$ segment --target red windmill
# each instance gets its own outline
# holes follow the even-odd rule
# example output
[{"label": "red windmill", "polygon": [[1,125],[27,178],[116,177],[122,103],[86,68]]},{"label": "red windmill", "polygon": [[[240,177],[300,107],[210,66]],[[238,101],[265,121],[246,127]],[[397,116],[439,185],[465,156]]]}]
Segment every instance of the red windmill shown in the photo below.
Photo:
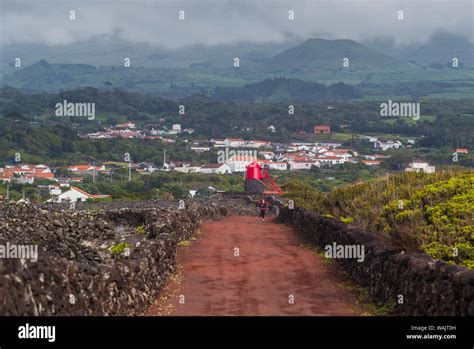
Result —
[{"label": "red windmill", "polygon": [[268,172],[268,166],[262,172],[262,168],[255,160],[246,167],[247,168],[245,183],[245,191],[253,193],[274,194],[282,194],[283,192],[279,186],[275,182]]}]

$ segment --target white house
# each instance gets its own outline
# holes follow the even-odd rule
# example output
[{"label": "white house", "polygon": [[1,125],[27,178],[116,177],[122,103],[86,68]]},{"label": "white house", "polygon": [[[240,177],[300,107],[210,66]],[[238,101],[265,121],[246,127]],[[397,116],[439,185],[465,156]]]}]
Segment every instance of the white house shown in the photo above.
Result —
[{"label": "white house", "polygon": [[389,140],[385,142],[381,141],[376,141],[374,144],[374,148],[379,148],[384,151],[385,151],[389,149],[397,149],[401,147],[402,147],[402,143],[399,141],[395,141]]},{"label": "white house", "polygon": [[268,162],[267,164],[269,168],[269,169],[282,170],[287,170],[288,168],[288,163],[286,162]]},{"label": "white house", "polygon": [[331,149],[333,150],[329,150],[323,153],[323,156],[328,157],[335,157],[342,158],[347,161],[348,159],[352,157],[352,155],[349,151],[348,149]]},{"label": "white house", "polygon": [[122,129],[134,129],[136,128],[136,124],[133,122],[128,121],[128,122],[121,123],[116,125],[115,128]]},{"label": "white house", "polygon": [[59,186],[52,185],[48,186],[49,193],[51,196],[55,196],[60,195],[62,191],[60,186]]},{"label": "white house", "polygon": [[242,147],[245,145],[245,141],[243,139],[239,138],[228,138],[224,139],[224,146],[227,147],[235,148]]},{"label": "white house", "polygon": [[259,151],[258,154],[262,156],[267,160],[272,160],[275,155],[275,153],[271,151]]},{"label": "white house", "polygon": [[155,164],[144,163],[140,163],[135,169],[137,173],[144,174],[150,174],[158,170],[158,168],[153,165]]},{"label": "white house", "polygon": [[215,147],[225,147],[226,145],[225,140],[223,139],[211,139],[210,142]]},{"label": "white house", "polygon": [[405,167],[405,172],[427,173],[429,174],[431,173],[435,173],[435,166],[430,166],[428,162],[423,161],[419,160],[414,160],[406,169]]},{"label": "white house", "polygon": [[297,158],[289,161],[288,160],[288,165],[290,170],[296,170],[311,169],[312,166],[320,166],[319,162],[312,159],[306,159]]},{"label": "white house", "polygon": [[234,160],[232,160],[225,163],[229,166],[230,170],[231,168],[232,173],[243,172],[247,171],[246,170],[246,166],[248,166],[252,161],[253,160],[240,161]]},{"label": "white house", "polygon": [[338,142],[329,141],[325,141],[320,143],[320,146],[325,147],[334,148],[338,148],[342,146],[342,143]]},{"label": "white house", "polygon": [[322,154],[328,151],[329,151],[329,147],[315,146],[317,147],[315,147],[311,150],[315,152],[315,153]]},{"label": "white house", "polygon": [[324,156],[326,157],[321,157],[317,158],[317,161],[321,164],[327,164],[336,165],[345,163],[347,160],[343,158],[334,156]]},{"label": "white house", "polygon": [[199,190],[207,190],[212,193],[222,193],[225,191],[218,189],[217,189],[211,186],[198,186],[191,188],[189,191],[190,197],[193,198]]},{"label": "white house", "polygon": [[267,147],[271,146],[271,142],[258,140],[250,140],[245,142],[244,147],[253,148],[258,148]]},{"label": "white house", "polygon": [[226,164],[215,163],[211,163],[202,166],[199,171],[200,173],[209,174],[228,174],[232,173],[232,171],[230,167]]},{"label": "white house", "polygon": [[368,166],[377,166],[381,164],[381,161],[379,160],[362,160],[362,163]]},{"label": "white house", "polygon": [[100,166],[82,165],[75,165],[73,166],[67,166],[65,169],[74,173],[79,174],[92,174],[93,172],[97,173],[104,172],[102,173],[108,172],[110,171],[106,170],[105,165]]},{"label": "white house", "polygon": [[185,163],[181,165],[174,167],[173,170],[178,172],[185,173],[196,173],[201,172],[201,166],[197,164],[191,164]]},{"label": "white house", "polygon": [[231,169],[232,173],[237,172],[244,172],[246,171],[246,167],[251,163],[256,160],[256,157],[252,156],[240,155],[236,155],[238,156],[231,156],[229,160],[225,162],[230,169]]},{"label": "white house", "polygon": [[378,141],[378,138],[377,137],[369,136],[365,136],[365,137],[370,143],[374,143]]},{"label": "white house", "polygon": [[190,147],[190,150],[192,150],[196,152],[196,153],[200,153],[210,151],[210,147],[198,146],[194,146]]},{"label": "white house", "polygon": [[83,202],[89,199],[106,198],[110,195],[98,195],[90,194],[79,188],[72,186],[70,189],[56,196],[54,196],[47,201],[50,202],[62,203],[65,202]]}]

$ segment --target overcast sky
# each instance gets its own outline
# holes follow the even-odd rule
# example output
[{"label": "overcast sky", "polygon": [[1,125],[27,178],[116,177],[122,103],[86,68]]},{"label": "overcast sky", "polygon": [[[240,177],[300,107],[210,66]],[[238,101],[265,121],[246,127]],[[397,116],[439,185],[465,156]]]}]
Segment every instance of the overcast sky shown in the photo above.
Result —
[{"label": "overcast sky", "polygon": [[[393,37],[397,43],[408,43],[426,40],[434,31],[446,31],[466,35],[473,41],[473,0],[410,0],[406,1],[382,0],[290,0],[283,1],[257,0],[187,0],[183,1],[165,0],[52,0],[0,0],[0,43],[23,42],[47,43],[52,45],[72,43],[103,35],[116,35],[126,40],[147,42],[172,48],[193,44],[218,44],[236,41],[280,41],[292,36],[303,37],[348,38],[356,40],[365,40],[380,37]],[[178,21],[178,10],[185,10],[185,21]],[[69,10],[76,11],[76,21],[69,20]],[[296,12],[294,21],[287,20],[290,9]],[[397,20],[398,10],[404,10],[404,21]]]}]

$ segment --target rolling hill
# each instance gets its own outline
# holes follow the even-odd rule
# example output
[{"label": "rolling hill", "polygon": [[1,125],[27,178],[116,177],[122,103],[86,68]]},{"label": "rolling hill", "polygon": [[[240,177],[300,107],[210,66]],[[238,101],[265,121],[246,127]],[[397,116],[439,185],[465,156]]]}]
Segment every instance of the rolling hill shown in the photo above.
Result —
[{"label": "rolling hill", "polygon": [[[0,86],[8,86],[32,92],[43,91],[53,92],[86,87],[93,87],[104,90],[117,89],[141,93],[148,93],[174,100],[195,94],[210,96],[225,100],[260,100],[285,101],[289,100],[306,101],[358,98],[347,86],[363,84],[357,93],[365,98],[385,98],[394,94],[407,98],[405,86],[422,82],[427,86],[435,86],[429,82],[446,82],[441,88],[418,89],[407,96],[425,96],[436,94],[455,98],[461,98],[471,94],[473,70],[436,69],[412,63],[406,63],[382,54],[378,51],[351,40],[310,39],[290,48],[288,41],[279,45],[242,43],[216,46],[192,46],[171,51],[161,51],[150,46],[141,45],[136,58],[132,55],[130,68],[124,67],[121,58],[111,61],[109,65],[94,64],[58,63],[58,58],[51,61],[41,59],[33,64],[11,70],[0,78]],[[108,48],[104,48],[103,57],[110,57],[110,48],[125,47],[123,42],[118,47],[109,42]],[[240,68],[232,66],[234,56],[240,57]],[[289,81],[278,81],[267,82],[280,77],[286,77]],[[346,56],[349,60],[349,67],[343,67],[343,60]],[[39,57],[47,53],[43,47],[35,57]],[[71,62],[71,54],[67,54],[64,62]],[[340,88],[339,82],[345,83],[345,91]],[[336,85],[328,90],[318,82],[327,86]],[[79,57],[85,52],[75,50]],[[128,55],[129,51],[123,51],[120,56]],[[301,81],[316,83],[304,85]],[[32,47],[35,53],[40,48]],[[431,57],[439,57],[434,52]],[[96,62],[108,61],[104,58]],[[264,85],[258,83],[268,80]],[[235,95],[242,92],[242,96]]]},{"label": "rolling hill", "polygon": [[308,39],[300,45],[289,49],[273,57],[270,64],[273,68],[282,68],[287,69],[300,67],[309,68],[339,70],[343,70],[343,59],[347,57],[349,60],[349,69],[354,70],[392,70],[407,69],[406,65],[390,57],[383,55],[352,40],[337,40],[315,39]]},{"label": "rolling hill", "polygon": [[359,98],[361,97],[360,93],[352,86],[341,83],[333,84],[328,86],[314,82],[300,80],[296,79],[276,78],[272,79],[268,79],[241,87],[220,87],[215,89],[213,96],[217,100],[236,101],[295,101],[306,102],[326,100],[343,100]]}]

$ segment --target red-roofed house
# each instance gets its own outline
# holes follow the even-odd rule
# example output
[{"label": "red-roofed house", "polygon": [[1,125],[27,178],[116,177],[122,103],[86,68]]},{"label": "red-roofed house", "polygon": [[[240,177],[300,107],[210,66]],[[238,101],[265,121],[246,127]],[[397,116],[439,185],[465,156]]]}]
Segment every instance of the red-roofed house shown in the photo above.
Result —
[{"label": "red-roofed house", "polygon": [[0,175],[0,178],[5,181],[7,180],[9,181],[13,179],[21,183],[25,183],[32,184],[35,179],[45,179],[54,180],[54,175],[51,170],[47,165],[37,165],[21,164],[11,166],[6,166],[6,168],[0,170],[3,170],[3,175]]},{"label": "red-roofed house", "polygon": [[271,146],[271,142],[267,141],[257,140],[248,140],[250,141],[245,141],[244,147],[255,148],[267,147]]},{"label": "red-roofed house", "polygon": [[55,196],[48,200],[48,202],[54,202],[58,203],[69,202],[83,202],[89,199],[94,199],[107,198],[111,195],[99,195],[91,194],[77,187],[72,186],[70,189],[64,192],[59,195]]},{"label": "red-roofed house", "polygon": [[134,129],[136,128],[136,124],[134,122],[126,121],[128,122],[121,123],[116,125],[115,128],[120,129]]},{"label": "red-roofed house", "polygon": [[363,163],[368,166],[375,166],[380,165],[381,161],[379,160],[362,160],[362,164]]},{"label": "red-roofed house", "polygon": [[106,169],[104,165],[100,166],[82,165],[75,165],[73,166],[67,166],[66,169],[76,174],[92,174],[93,172],[98,173],[109,173],[109,170]]},{"label": "red-roofed house", "polygon": [[468,154],[468,149],[466,148],[458,148],[454,151],[457,153],[461,153]]},{"label": "red-roofed house", "polygon": [[290,170],[294,170],[311,169],[312,166],[317,166],[318,168],[321,164],[317,161],[313,159],[307,158],[300,158],[298,157],[288,161],[288,165]]},{"label": "red-roofed house", "polygon": [[323,125],[317,125],[315,126],[314,127],[314,133],[319,134],[329,134],[331,132],[330,127],[331,126]]},{"label": "red-roofed house", "polygon": [[54,180],[54,174],[52,173],[32,173],[30,174],[25,174],[24,177],[26,178],[39,179],[43,179]]},{"label": "red-roofed house", "polygon": [[6,169],[0,168],[0,180],[4,182],[9,182],[14,178],[14,174],[12,170],[8,169]]},{"label": "red-roofed house", "polygon": [[214,147],[225,147],[225,140],[223,139],[211,139],[210,142]]},{"label": "red-roofed house", "polygon": [[208,163],[210,164],[203,165],[199,171],[200,173],[211,174],[228,174],[232,173],[232,171],[230,167],[226,164],[218,163]]},{"label": "red-roofed house", "polygon": [[322,153],[324,157],[329,157],[329,156],[333,157],[337,157],[342,158],[346,160],[352,157],[352,154],[351,154],[349,149],[332,149]]},{"label": "red-roofed house", "polygon": [[333,165],[342,164],[346,162],[347,161],[343,158],[335,156],[324,156],[322,157],[318,157],[317,160],[322,164],[331,164]]},{"label": "red-roofed house", "polygon": [[245,141],[243,139],[239,138],[226,138],[224,141],[224,146],[229,147],[241,147],[245,145]]}]

